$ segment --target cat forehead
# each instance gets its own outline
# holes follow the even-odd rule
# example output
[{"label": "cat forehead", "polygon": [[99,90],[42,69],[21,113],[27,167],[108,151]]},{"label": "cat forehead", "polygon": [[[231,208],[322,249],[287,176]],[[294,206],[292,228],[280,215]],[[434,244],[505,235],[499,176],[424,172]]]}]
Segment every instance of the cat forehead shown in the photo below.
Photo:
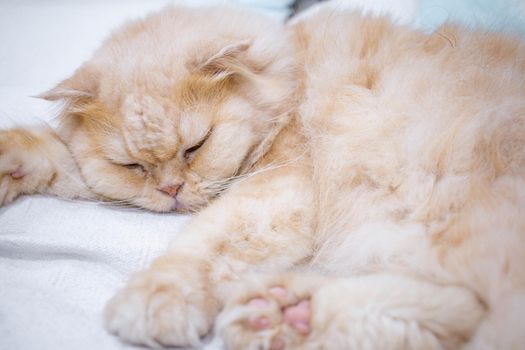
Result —
[{"label": "cat forehead", "polygon": [[176,108],[175,104],[168,101],[160,101],[150,96],[144,95],[130,95],[125,96],[121,112],[122,120],[122,141],[112,143],[122,151],[125,149],[132,157],[139,158],[152,163],[165,161],[174,157],[181,147],[187,147],[199,141],[211,127],[211,121],[207,114],[195,110],[185,111]]},{"label": "cat forehead", "polygon": [[152,163],[157,161],[161,161],[172,156],[176,149],[179,143],[178,128],[178,112],[166,104],[147,95],[128,94],[124,98],[120,113],[123,121],[121,129],[123,141],[122,146],[126,148],[130,155],[136,158],[141,158]]},{"label": "cat forehead", "polygon": [[170,133],[175,130],[179,118],[179,114],[174,105],[170,105],[169,101],[163,101],[152,97],[148,95],[143,95],[128,94],[124,98],[120,113],[123,119],[124,124],[127,129],[139,131],[146,133],[152,133],[160,135]]},{"label": "cat forehead", "polygon": [[173,135],[173,141],[179,141],[178,138],[182,138],[182,142],[186,138],[190,138],[195,134],[202,134],[203,130],[208,130],[211,123],[211,112],[202,106],[184,110],[177,107],[176,101],[160,101],[148,95],[141,95],[139,96],[130,94],[125,97],[121,113],[126,127],[132,129],[146,133],[156,134],[158,136]]}]

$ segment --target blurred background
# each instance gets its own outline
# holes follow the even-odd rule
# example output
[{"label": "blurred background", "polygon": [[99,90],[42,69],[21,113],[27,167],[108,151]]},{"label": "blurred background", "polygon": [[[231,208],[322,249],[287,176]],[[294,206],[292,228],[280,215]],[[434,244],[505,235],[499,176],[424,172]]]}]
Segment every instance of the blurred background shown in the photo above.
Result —
[{"label": "blurred background", "polygon": [[92,53],[109,34],[113,30],[127,20],[140,17],[171,4],[184,4],[190,6],[200,6],[205,4],[226,3],[240,4],[268,14],[284,21],[292,14],[318,1],[315,0],[135,0],[0,0],[0,127],[5,127],[35,122],[39,120],[49,121],[54,113],[50,104],[31,97],[47,90],[69,75],[84,61],[90,58]]}]

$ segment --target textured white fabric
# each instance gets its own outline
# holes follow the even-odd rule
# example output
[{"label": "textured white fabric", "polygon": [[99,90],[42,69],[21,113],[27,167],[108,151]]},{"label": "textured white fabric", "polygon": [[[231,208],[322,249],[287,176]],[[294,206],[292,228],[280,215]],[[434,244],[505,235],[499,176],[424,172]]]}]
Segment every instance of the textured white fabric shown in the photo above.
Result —
[{"label": "textured white fabric", "polygon": [[40,196],[23,198],[0,212],[0,301],[0,348],[7,349],[116,349],[119,343],[114,337],[108,336],[102,327],[101,312],[104,304],[133,271],[143,268],[166,247],[171,236],[177,233],[186,218],[175,215],[164,215],[148,213],[143,211],[110,209],[94,203],[67,202]]}]

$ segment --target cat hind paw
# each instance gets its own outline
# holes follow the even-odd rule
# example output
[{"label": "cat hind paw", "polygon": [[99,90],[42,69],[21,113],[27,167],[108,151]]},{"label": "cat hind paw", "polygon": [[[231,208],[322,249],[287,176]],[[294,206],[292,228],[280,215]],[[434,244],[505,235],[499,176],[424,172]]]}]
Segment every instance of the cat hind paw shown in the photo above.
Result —
[{"label": "cat hind paw", "polygon": [[315,330],[312,321],[312,294],[316,288],[312,281],[304,283],[299,279],[286,279],[274,280],[270,278],[261,284],[254,281],[246,282],[246,288],[235,297],[230,300],[219,317],[216,325],[217,333],[222,336],[228,349],[257,349],[278,350],[303,348]]}]

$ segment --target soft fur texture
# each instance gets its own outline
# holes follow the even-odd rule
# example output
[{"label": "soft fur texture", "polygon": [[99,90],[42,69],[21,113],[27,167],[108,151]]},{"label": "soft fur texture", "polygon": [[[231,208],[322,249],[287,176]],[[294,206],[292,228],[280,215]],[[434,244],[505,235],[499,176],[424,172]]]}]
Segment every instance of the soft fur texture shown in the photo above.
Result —
[{"label": "soft fur texture", "polygon": [[110,302],[106,311],[106,327],[126,341],[149,345],[195,345],[214,325],[229,349],[520,349],[525,343],[522,316],[525,311],[525,121],[525,45],[516,39],[444,25],[431,36],[391,24],[384,18],[364,18],[352,12],[321,9],[285,27],[242,10],[213,8],[203,11],[176,7],[128,25],[114,34],[75,75],[44,95],[48,98],[64,100],[63,124],[57,135],[48,130],[13,130],[0,133],[2,183],[0,200],[5,204],[21,193],[45,192],[67,197],[94,197],[161,211],[198,211],[169,253],[157,260],[149,270],[138,273]]}]

